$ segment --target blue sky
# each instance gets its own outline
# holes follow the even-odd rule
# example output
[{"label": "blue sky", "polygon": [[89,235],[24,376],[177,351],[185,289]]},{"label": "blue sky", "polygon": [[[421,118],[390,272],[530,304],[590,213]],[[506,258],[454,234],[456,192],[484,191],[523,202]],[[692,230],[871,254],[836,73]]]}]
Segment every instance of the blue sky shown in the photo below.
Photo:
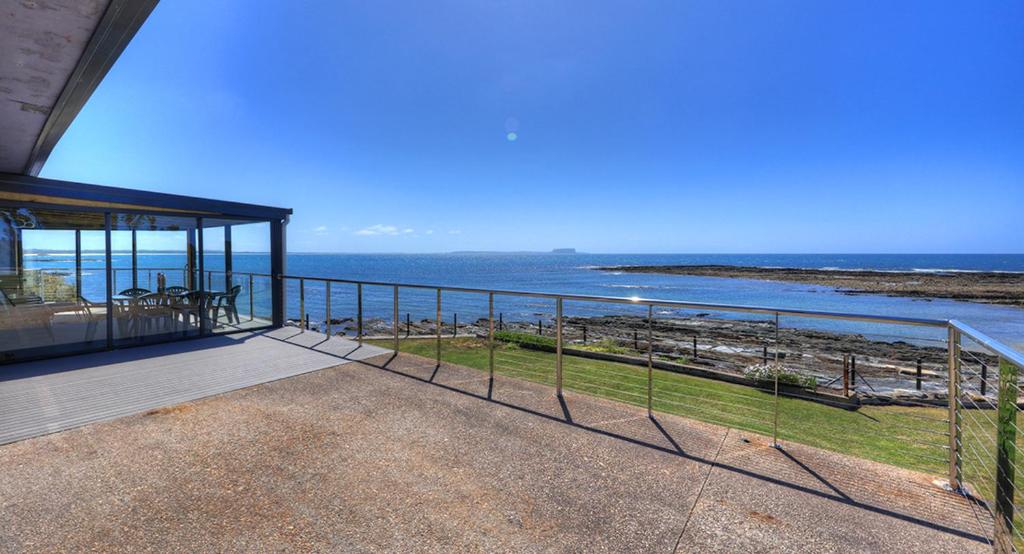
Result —
[{"label": "blue sky", "polygon": [[429,252],[460,250],[546,250],[562,246],[597,252],[1022,252],[1024,199],[1024,2],[787,2],[577,1],[299,2],[178,0],[161,2],[56,148],[42,176],[290,207],[289,247],[292,251]]}]

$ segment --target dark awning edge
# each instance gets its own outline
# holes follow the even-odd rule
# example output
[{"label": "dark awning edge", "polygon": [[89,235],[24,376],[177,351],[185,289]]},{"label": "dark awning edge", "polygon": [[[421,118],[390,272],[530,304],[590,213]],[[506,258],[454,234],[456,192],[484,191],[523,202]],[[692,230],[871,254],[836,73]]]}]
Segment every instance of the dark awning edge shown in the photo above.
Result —
[{"label": "dark awning edge", "polygon": [[50,179],[7,173],[0,173],[0,199],[3,199],[4,193],[64,198],[90,202],[118,204],[126,204],[195,213],[203,213],[268,220],[286,220],[292,213],[292,209],[265,206],[163,193]]}]

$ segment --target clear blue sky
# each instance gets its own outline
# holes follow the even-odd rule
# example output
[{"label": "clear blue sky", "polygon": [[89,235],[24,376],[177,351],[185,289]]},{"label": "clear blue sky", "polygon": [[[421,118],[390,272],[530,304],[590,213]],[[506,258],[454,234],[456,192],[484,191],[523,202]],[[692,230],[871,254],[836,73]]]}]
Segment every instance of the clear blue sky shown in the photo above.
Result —
[{"label": "clear blue sky", "polygon": [[1024,2],[710,1],[332,1],[314,2],[177,0],[161,2],[53,153],[42,176],[290,207],[296,211],[288,232],[291,251],[432,252],[470,249],[535,251],[567,246],[593,252],[1024,252]]}]

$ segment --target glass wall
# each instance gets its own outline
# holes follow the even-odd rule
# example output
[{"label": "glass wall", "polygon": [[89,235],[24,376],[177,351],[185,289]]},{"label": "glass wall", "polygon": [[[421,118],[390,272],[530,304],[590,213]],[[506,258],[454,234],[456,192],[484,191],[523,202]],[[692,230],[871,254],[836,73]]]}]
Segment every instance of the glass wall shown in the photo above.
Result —
[{"label": "glass wall", "polygon": [[189,249],[197,227],[197,218],[157,214],[113,213],[111,217],[111,252],[112,298],[114,323],[113,330],[115,345],[128,345],[163,341],[200,335],[202,331],[203,299],[198,288],[190,285]]},{"label": "glass wall", "polygon": [[207,218],[158,213],[110,213],[0,204],[0,363],[6,362],[269,327],[272,321],[270,265],[270,223],[224,218]]},{"label": "glass wall", "polygon": [[0,362],[18,358],[57,355],[101,348],[107,345],[107,319],[105,253],[105,222],[103,213],[63,211],[0,205],[0,354]]},{"label": "glass wall", "polygon": [[210,315],[211,331],[217,333],[264,327],[271,323],[271,304],[269,243],[270,225],[265,222],[254,223],[219,220],[203,220],[203,241],[204,248],[203,263],[207,287],[214,299]]}]

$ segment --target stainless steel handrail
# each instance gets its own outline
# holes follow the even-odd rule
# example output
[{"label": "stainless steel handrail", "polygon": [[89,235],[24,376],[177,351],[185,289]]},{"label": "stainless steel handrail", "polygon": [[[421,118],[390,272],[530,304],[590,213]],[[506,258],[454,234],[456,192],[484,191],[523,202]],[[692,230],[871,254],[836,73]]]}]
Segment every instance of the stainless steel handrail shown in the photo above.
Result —
[{"label": "stainless steel handrail", "polygon": [[998,340],[958,320],[949,320],[948,325],[961,333],[980,345],[988,349],[1005,360],[1023,369],[1024,369],[1024,355]]},{"label": "stainless steel handrail", "polygon": [[[328,282],[372,286],[409,288],[489,295],[514,296],[588,302],[596,302],[718,311],[753,313],[773,315],[818,318],[931,327],[939,328],[948,326],[949,321],[921,318],[912,318],[838,312],[831,312],[785,308],[666,300],[634,297],[618,297],[493,289],[372,281],[289,275],[276,275],[277,279],[286,279]],[[272,277],[266,274],[255,274],[259,276]]]}]

